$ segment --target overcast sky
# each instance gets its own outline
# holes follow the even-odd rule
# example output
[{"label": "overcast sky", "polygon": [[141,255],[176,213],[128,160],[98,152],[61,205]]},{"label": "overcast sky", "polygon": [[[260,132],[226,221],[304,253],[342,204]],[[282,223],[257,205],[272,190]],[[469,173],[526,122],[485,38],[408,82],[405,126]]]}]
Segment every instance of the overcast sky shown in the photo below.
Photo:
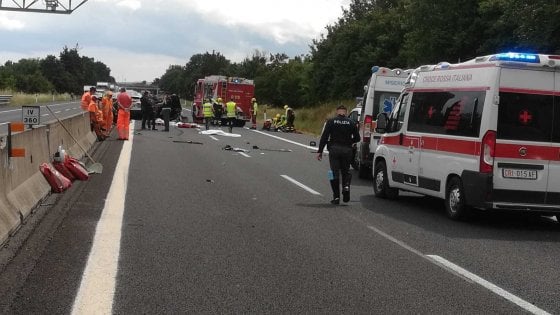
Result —
[{"label": "overcast sky", "polygon": [[342,13],[342,7],[346,7],[351,0],[284,0],[280,1],[260,0],[90,0],[70,15],[0,11],[0,63],[4,64],[8,60],[16,61],[22,58],[45,58],[48,54],[58,56],[64,46],[73,47],[79,45],[79,53],[104,63],[111,68],[111,75],[118,81],[150,81],[164,74],[169,65],[185,65],[193,54],[218,51],[231,61],[238,62],[258,50],[273,53],[287,53],[290,57],[309,53],[309,45],[325,31],[325,26],[334,23]]}]

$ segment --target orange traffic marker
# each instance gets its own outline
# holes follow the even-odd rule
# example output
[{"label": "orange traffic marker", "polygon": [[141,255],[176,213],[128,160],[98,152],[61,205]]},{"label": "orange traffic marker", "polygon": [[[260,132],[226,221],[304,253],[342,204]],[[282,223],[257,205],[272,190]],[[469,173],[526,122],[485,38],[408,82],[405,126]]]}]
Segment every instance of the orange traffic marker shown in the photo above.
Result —
[{"label": "orange traffic marker", "polygon": [[10,157],[25,157],[25,148],[12,148],[10,152]]},{"label": "orange traffic marker", "polygon": [[11,131],[14,132],[23,132],[25,128],[25,124],[24,126],[23,122],[12,122],[10,123]]}]

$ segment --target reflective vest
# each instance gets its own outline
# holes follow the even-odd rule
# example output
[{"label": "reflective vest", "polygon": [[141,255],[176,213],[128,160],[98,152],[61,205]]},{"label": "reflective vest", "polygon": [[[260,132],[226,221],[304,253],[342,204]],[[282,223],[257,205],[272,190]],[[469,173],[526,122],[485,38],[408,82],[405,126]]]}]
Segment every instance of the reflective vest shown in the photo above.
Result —
[{"label": "reflective vest", "polygon": [[232,101],[226,103],[227,115],[228,118],[235,118],[236,116],[236,103]]},{"label": "reflective vest", "polygon": [[212,117],[213,115],[212,108],[212,104],[208,102],[202,105],[203,111],[203,116],[206,117]]},{"label": "reflective vest", "polygon": [[256,117],[258,110],[258,106],[257,102],[254,102],[253,105],[253,115],[255,115]]}]

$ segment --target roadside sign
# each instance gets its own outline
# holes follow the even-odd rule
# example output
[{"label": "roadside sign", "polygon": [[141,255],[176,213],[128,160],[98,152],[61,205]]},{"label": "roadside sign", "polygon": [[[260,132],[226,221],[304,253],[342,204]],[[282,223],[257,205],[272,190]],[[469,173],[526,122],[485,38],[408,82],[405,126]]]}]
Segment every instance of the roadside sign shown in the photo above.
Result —
[{"label": "roadside sign", "polygon": [[40,123],[40,106],[22,106],[22,122],[26,125],[39,125]]}]

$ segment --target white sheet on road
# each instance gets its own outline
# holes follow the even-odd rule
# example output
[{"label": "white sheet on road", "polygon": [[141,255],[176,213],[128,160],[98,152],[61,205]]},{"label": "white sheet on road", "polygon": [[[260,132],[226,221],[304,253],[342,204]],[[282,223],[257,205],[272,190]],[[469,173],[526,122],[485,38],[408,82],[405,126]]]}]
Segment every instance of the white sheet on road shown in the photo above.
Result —
[{"label": "white sheet on road", "polygon": [[208,135],[214,135],[230,137],[241,137],[241,134],[227,133],[222,130],[206,130],[204,131],[200,131],[199,134]]}]

